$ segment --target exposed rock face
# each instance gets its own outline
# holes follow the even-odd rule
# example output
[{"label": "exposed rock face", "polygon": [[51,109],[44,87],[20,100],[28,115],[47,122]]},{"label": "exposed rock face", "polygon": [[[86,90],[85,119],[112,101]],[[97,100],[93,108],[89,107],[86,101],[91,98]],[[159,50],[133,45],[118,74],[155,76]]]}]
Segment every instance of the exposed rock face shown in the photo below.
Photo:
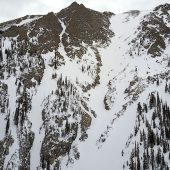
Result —
[{"label": "exposed rock face", "polygon": [[29,34],[30,38],[33,38],[38,36],[38,40],[37,45],[32,46],[39,52],[46,53],[49,51],[52,51],[58,48],[59,46],[60,41],[60,37],[59,36],[62,30],[62,29],[61,25],[56,16],[53,12],[51,12],[41,18],[34,23],[32,23],[33,29],[30,30]]},{"label": "exposed rock face", "polygon": [[153,57],[160,56],[165,48],[166,48],[165,39],[169,39],[168,38],[170,34],[170,29],[167,24],[169,23],[170,19],[168,11],[170,7],[169,3],[164,5],[161,5],[155,8],[154,11],[146,15],[141,23],[141,25],[138,29],[139,31],[136,39],[135,39],[131,42],[134,43],[134,48],[139,49],[135,52],[139,55],[144,51],[147,50],[147,53]]},{"label": "exposed rock face", "polygon": [[35,52],[42,53],[46,53],[47,51],[51,51],[58,48],[60,41],[60,40],[59,36],[62,30],[62,29],[61,25],[54,13],[51,12],[44,16],[40,17],[41,18],[32,22],[27,25],[23,25],[19,26],[16,25],[12,26],[3,33],[3,36],[8,37],[17,37],[17,41],[23,46],[24,54],[26,53],[26,49],[27,50],[31,53],[37,53]]},{"label": "exposed rock face", "polygon": [[170,9],[170,4],[166,3],[167,4],[160,5],[156,7],[155,7],[154,11],[158,11],[161,10],[162,12],[167,14]]},{"label": "exposed rock face", "polygon": [[0,168],[3,169],[4,165],[5,158],[9,153],[9,149],[13,143],[14,141],[14,139],[9,135],[10,136],[6,136],[3,140],[0,141]]},{"label": "exposed rock face", "polygon": [[7,97],[8,91],[8,86],[5,84],[0,82],[0,106],[2,115],[4,112],[5,114],[5,112],[8,107],[8,101],[9,103],[8,99],[8,95]]},{"label": "exposed rock face", "polygon": [[58,13],[58,18],[63,18],[64,22],[67,27],[66,29],[66,33],[65,37],[68,33],[70,40],[70,45],[75,45],[75,46],[79,43],[83,42],[89,44],[93,44],[93,41],[98,42],[102,44],[107,43],[109,39],[113,36],[113,32],[112,31],[108,29],[110,24],[109,18],[107,14],[94,11],[85,7],[83,4],[80,5],[74,2],[69,8],[64,9]]},{"label": "exposed rock face", "polygon": [[[60,40],[59,36],[62,30],[61,24],[58,19],[62,19],[67,27],[65,33],[62,38],[63,45],[64,45],[67,52],[70,52],[68,47],[75,46],[81,46],[82,42],[93,45],[93,41],[100,44],[108,43],[109,39],[113,36],[113,32],[108,29],[110,24],[109,19],[112,14],[110,13],[103,13],[97,12],[87,8],[83,4],[80,5],[75,2],[68,7],[68,8],[61,10],[57,15],[52,12],[46,15],[42,16],[26,16],[22,18],[1,24],[0,27],[4,28],[7,24],[7,29],[3,33],[3,37],[17,37],[18,42],[24,41],[26,45],[22,49],[27,50],[32,53],[36,52],[45,53],[53,50],[59,47]],[[33,22],[23,25],[18,24],[23,20],[28,19],[33,19],[35,18]],[[69,38],[69,43],[68,41]]]}]

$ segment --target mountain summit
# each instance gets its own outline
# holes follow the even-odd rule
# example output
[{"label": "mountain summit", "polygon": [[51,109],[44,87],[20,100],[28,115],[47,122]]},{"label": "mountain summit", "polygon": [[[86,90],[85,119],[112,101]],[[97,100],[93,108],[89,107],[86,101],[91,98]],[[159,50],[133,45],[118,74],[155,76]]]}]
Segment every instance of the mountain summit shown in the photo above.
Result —
[{"label": "mountain summit", "polygon": [[160,5],[149,11],[142,11],[134,10],[116,15],[110,12],[99,12],[88,8],[74,1],[70,6],[57,13],[51,12],[46,15],[30,15],[0,24],[0,169],[15,170],[108,170],[118,170],[127,169],[136,170],[156,169],[169,170],[170,164],[170,90],[170,4]]}]

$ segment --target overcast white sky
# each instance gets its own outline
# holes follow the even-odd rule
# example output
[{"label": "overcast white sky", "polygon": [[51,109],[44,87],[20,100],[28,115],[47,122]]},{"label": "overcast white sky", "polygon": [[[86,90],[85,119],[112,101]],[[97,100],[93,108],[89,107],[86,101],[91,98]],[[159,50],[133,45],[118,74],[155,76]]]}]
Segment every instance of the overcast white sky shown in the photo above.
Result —
[{"label": "overcast white sky", "polygon": [[[3,22],[11,19],[15,19],[15,18],[24,16],[28,14],[45,14],[51,11],[55,12],[55,13],[68,6],[73,2],[76,0],[0,0],[0,22]],[[116,13],[121,13],[130,10],[134,9],[145,10],[152,9],[156,6],[160,4],[166,3],[170,3],[170,0],[77,0],[78,3],[82,3],[87,7],[97,10],[102,11],[110,11]]]}]

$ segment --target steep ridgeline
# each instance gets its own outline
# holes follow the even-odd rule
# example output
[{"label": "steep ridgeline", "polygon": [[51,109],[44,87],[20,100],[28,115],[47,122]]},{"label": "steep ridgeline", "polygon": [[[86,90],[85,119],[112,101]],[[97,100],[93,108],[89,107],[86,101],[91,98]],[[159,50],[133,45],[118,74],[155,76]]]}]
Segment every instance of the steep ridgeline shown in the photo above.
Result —
[{"label": "steep ridgeline", "polygon": [[166,170],[170,169],[170,99],[170,4],[162,4],[150,11],[142,11],[133,10],[122,14],[116,15],[110,12],[98,12],[90,9],[81,4],[75,3],[57,13],[52,12],[45,15],[27,16],[0,24],[0,169],[9,170],[81,170],[120,170],[124,169],[139,170],[157,169]]}]

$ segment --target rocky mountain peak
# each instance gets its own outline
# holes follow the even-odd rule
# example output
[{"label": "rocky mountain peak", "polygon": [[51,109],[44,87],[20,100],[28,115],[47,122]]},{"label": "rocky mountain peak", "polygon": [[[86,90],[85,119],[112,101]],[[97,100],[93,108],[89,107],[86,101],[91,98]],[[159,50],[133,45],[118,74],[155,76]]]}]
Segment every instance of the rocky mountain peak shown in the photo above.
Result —
[{"label": "rocky mountain peak", "polygon": [[169,41],[168,38],[170,34],[170,29],[168,25],[169,25],[170,20],[168,10],[170,10],[170,4],[163,4],[165,5],[160,5],[156,7],[153,11],[149,12],[148,14],[144,16],[143,20],[142,20],[137,32],[136,32],[138,35],[136,37],[133,41],[133,42],[137,41],[134,44],[135,47],[138,43],[138,55],[140,55],[146,50],[148,54],[150,54],[152,57],[161,56],[164,51],[167,47],[166,45],[166,41]]},{"label": "rocky mountain peak", "polygon": [[59,16],[63,18],[65,15],[69,15],[68,16],[75,12],[79,10],[87,10],[87,8],[82,4],[78,4],[77,2],[73,2],[72,4],[65,8],[61,10],[58,14]]},{"label": "rocky mountain peak", "polygon": [[74,2],[68,7],[66,8],[70,8],[75,9],[80,7],[84,7],[84,8],[86,7],[82,4],[78,4],[76,1]]},{"label": "rocky mountain peak", "polygon": [[65,44],[66,43],[67,35],[68,34],[70,38],[72,46],[73,44],[77,46],[77,44],[83,41],[83,42],[92,44],[93,41],[98,42],[102,44],[106,43],[109,41],[109,37],[113,37],[113,32],[109,29],[108,29],[110,24],[109,20],[112,14],[110,13],[101,13],[97,11],[95,11],[85,7],[83,4],[78,5],[75,1],[73,4],[57,13],[58,18],[60,18],[64,23],[67,27],[66,28],[65,40]]},{"label": "rocky mountain peak", "polygon": [[[67,53],[71,54],[70,47],[68,47],[73,45],[80,46],[80,44],[83,40],[86,43],[92,43],[93,41],[97,42],[101,44],[105,44],[109,42],[109,37],[113,36],[113,32],[109,28],[110,23],[109,18],[111,17],[111,13],[101,13],[87,8],[82,4],[78,4],[77,2],[73,2],[70,6],[62,10],[56,14],[50,11],[47,15],[41,16],[30,16],[32,17],[27,16],[20,19],[11,21],[0,25],[4,29],[6,26],[6,29],[2,31],[5,37],[17,37],[18,42],[26,41],[30,38],[37,38],[37,43],[32,44],[31,42],[27,43],[27,47],[25,48],[24,53],[27,51],[34,53],[35,51],[40,52],[46,53],[48,51],[52,51],[57,48],[58,48],[60,41],[62,41]],[[66,30],[61,39],[61,40],[59,36],[62,30],[61,21],[66,26]],[[29,20],[32,22],[25,22]]]},{"label": "rocky mountain peak", "polygon": [[169,3],[165,3],[165,4],[160,5],[156,7],[155,7],[154,11],[160,11],[158,10],[165,11],[169,11],[170,9],[170,4]]}]

